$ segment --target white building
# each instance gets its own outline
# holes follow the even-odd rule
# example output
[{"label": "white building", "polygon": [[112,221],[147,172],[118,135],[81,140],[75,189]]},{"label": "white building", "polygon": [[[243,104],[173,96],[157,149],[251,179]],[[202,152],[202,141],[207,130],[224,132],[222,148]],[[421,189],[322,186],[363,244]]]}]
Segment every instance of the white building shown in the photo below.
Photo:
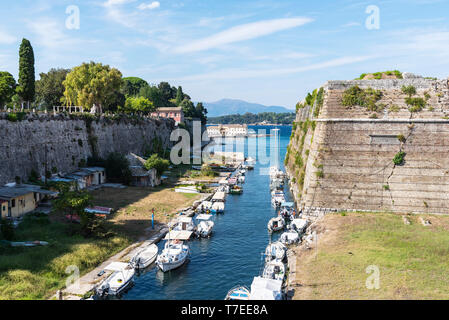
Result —
[{"label": "white building", "polygon": [[230,125],[226,125],[210,126],[207,129],[207,130],[209,137],[226,136],[230,137],[231,136],[247,136],[248,134],[248,127],[246,124],[242,125],[236,124],[228,124]]}]

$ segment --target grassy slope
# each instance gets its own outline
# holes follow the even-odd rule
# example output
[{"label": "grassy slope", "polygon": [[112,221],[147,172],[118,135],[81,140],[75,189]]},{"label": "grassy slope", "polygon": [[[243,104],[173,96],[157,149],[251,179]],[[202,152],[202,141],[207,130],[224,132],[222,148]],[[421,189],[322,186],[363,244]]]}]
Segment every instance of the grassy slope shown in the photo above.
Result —
[{"label": "grassy slope", "polygon": [[[339,215],[329,215],[317,227],[320,231],[327,230],[319,236],[318,250],[300,250],[297,262],[297,284],[295,299],[449,299],[449,279],[448,275],[449,269],[449,217],[427,217],[433,224],[429,227],[425,227],[420,224],[417,217],[410,217],[412,225],[404,225],[401,216],[390,214],[369,214],[349,213],[345,216]],[[365,283],[369,275],[365,271],[369,265],[377,265],[380,270],[380,290],[367,290]]]},{"label": "grassy slope", "polygon": [[[113,238],[105,240],[86,239],[80,236],[70,236],[68,231],[69,225],[62,219],[42,217],[38,218],[29,216],[19,225],[15,237],[17,241],[34,240],[48,241],[50,245],[46,247],[22,248],[10,248],[0,247],[0,300],[23,299],[47,299],[57,290],[64,287],[68,275],[64,272],[68,266],[75,265],[79,267],[81,275],[85,274],[110,257],[144,236],[149,236],[151,231],[144,230],[151,226],[151,209],[155,207],[155,219],[160,222],[166,222],[175,210],[188,206],[201,196],[195,195],[176,193],[170,188],[159,187],[151,189],[145,188],[107,189],[93,191],[94,204],[115,208],[117,212],[108,222],[111,228],[118,235]],[[71,228],[77,228],[76,224]]]}]

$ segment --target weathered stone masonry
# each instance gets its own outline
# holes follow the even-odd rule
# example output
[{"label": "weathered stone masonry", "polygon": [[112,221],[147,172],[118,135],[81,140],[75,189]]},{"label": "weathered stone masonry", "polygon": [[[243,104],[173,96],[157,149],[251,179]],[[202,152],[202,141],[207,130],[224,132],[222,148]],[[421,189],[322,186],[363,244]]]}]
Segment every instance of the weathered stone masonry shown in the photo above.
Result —
[{"label": "weathered stone masonry", "polygon": [[92,121],[87,121],[81,118],[71,117],[60,115],[28,115],[25,120],[13,122],[4,119],[0,121],[0,184],[14,181],[16,176],[26,181],[33,169],[41,175],[45,174],[45,163],[47,163],[47,170],[67,173],[77,169],[80,161],[85,160],[95,153],[100,157],[105,158],[111,152],[143,154],[146,148],[151,148],[154,137],[159,137],[165,147],[171,146],[170,135],[174,127],[174,121],[167,119],[143,119],[139,120],[131,119],[107,119],[102,117]]},{"label": "weathered stone masonry", "polygon": [[[360,210],[449,214],[449,208],[449,98],[449,89],[447,80],[428,80],[422,79],[392,80],[330,81],[324,85],[325,94],[323,106],[317,118],[313,119],[313,107],[307,106],[299,110],[296,121],[299,124],[309,120],[306,132],[298,125],[290,143],[287,170],[292,180],[292,189],[299,207],[324,212],[324,208],[340,210]],[[343,91],[355,85],[381,90],[384,97],[378,102],[386,105],[384,112],[379,114],[378,119],[370,119],[372,113],[361,107],[348,108],[342,105],[341,100]],[[421,97],[426,93],[430,95],[427,109],[417,113],[410,113],[405,103],[405,95],[400,89],[405,85],[413,85],[417,90],[417,96]],[[399,151],[406,152],[405,163],[400,166],[395,165],[392,160]],[[302,170],[294,161],[298,153],[305,163]],[[399,106],[399,111],[395,112],[388,111],[391,105]],[[403,143],[397,138],[402,134],[407,140]]]}]

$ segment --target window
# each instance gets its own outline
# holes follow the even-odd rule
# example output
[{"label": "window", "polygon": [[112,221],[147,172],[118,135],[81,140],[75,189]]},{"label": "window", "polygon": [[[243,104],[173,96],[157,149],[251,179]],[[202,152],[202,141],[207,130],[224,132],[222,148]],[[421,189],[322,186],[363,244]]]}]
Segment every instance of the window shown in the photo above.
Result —
[{"label": "window", "polygon": [[11,207],[14,208],[15,206],[15,199],[12,199],[11,202]]}]

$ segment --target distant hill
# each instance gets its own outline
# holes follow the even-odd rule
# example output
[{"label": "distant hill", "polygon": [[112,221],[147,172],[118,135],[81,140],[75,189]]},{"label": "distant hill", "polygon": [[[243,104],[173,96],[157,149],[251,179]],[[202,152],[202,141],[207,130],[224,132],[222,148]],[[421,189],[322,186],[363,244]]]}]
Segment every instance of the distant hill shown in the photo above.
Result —
[{"label": "distant hill", "polygon": [[216,117],[225,115],[240,114],[251,113],[256,114],[264,112],[286,113],[295,111],[281,106],[266,106],[261,104],[253,103],[246,102],[246,101],[230,99],[223,99],[217,102],[203,103],[208,111],[207,117]]}]

